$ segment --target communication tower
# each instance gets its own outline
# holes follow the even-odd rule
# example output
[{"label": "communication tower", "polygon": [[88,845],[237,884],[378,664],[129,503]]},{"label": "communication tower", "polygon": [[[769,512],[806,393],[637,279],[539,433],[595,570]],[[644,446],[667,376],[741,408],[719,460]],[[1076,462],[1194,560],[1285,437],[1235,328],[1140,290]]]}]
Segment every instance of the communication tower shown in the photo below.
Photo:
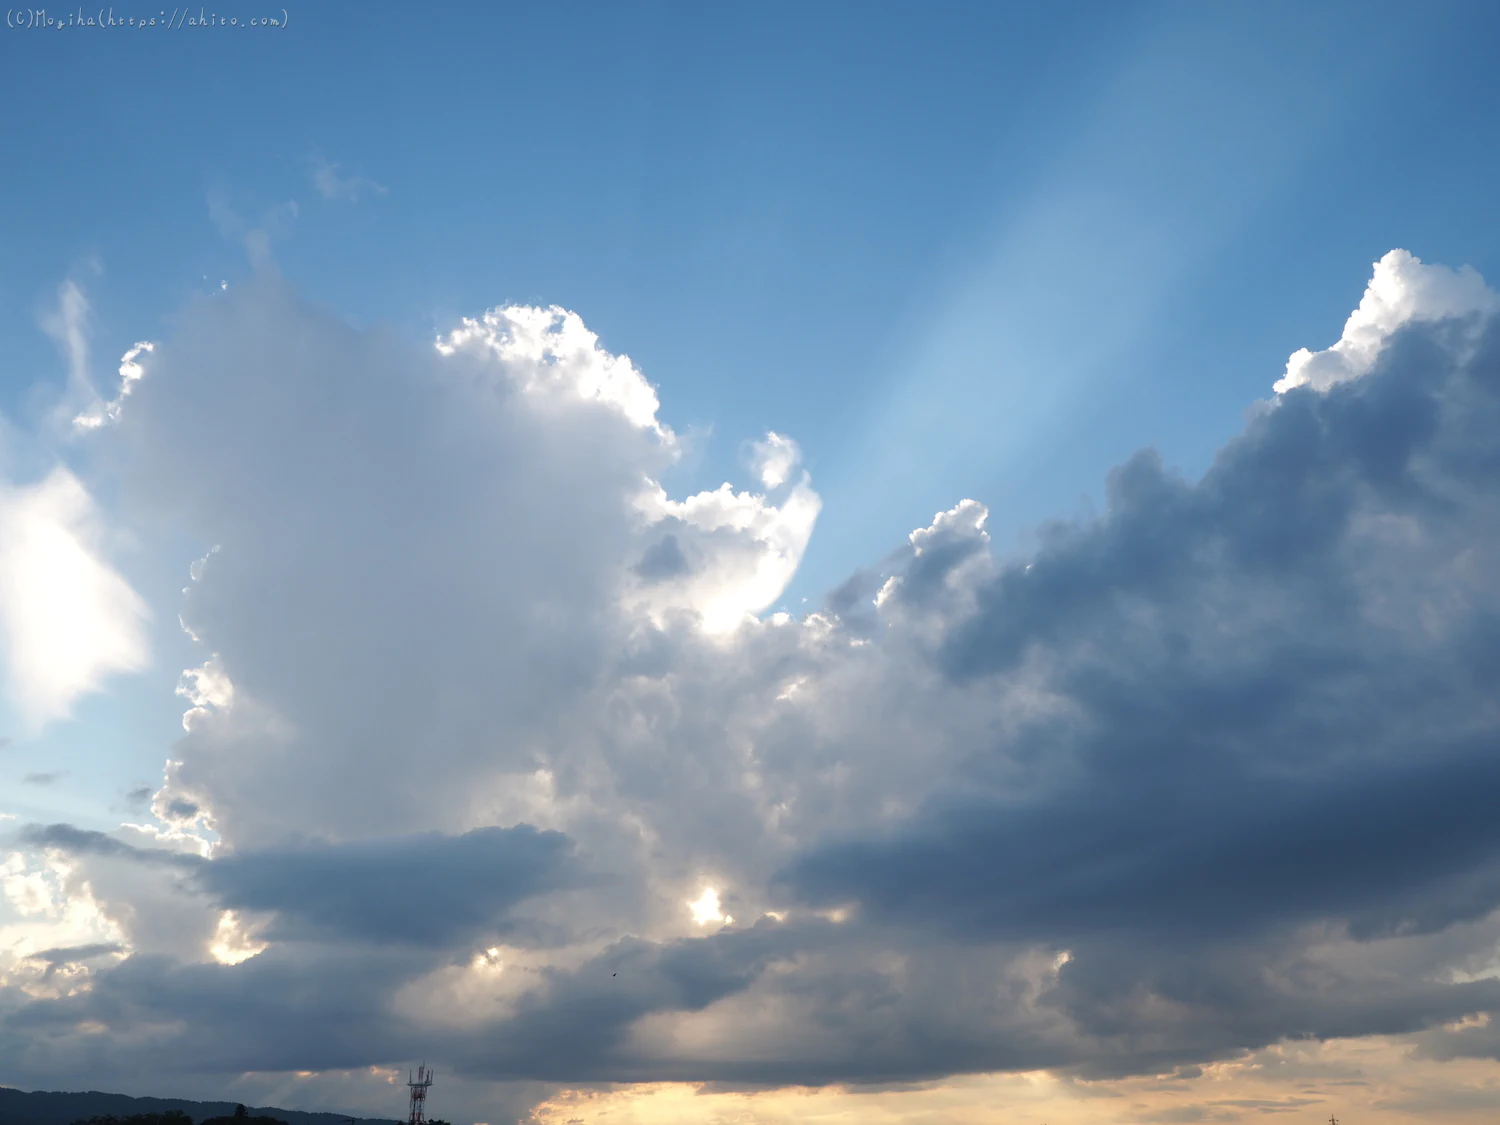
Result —
[{"label": "communication tower", "polygon": [[424,1113],[426,1095],[433,1081],[432,1071],[423,1064],[418,1067],[414,1081],[409,1073],[410,1107],[408,1125],[426,1125]]}]

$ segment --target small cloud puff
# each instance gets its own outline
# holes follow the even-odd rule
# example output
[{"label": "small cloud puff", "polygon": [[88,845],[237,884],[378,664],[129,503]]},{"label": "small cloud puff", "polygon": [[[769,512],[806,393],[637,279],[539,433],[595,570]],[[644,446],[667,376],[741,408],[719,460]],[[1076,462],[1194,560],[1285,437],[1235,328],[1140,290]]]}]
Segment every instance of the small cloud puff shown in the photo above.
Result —
[{"label": "small cloud puff", "polygon": [[362,193],[371,192],[381,195],[387,194],[387,188],[370,179],[359,175],[343,176],[339,174],[339,164],[316,158],[312,177],[316,188],[325,200],[357,202]]},{"label": "small cloud puff", "polygon": [[765,488],[775,490],[787,482],[801,458],[800,450],[795,441],[774,431],[766,433],[765,440],[754,443],[752,447],[751,464]]}]

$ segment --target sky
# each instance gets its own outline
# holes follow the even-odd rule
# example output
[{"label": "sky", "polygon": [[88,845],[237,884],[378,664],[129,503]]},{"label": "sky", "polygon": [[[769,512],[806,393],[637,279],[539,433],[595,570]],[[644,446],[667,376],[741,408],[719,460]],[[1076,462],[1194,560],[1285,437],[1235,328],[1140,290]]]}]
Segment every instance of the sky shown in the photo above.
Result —
[{"label": "sky", "polygon": [[400,1118],[408,1066],[436,1067],[430,1113],[461,1125],[1209,1122],[1481,1123],[1500,1109],[1500,401],[1499,16],[1491,4],[439,4],[421,9],[323,2],[309,6],[10,10],[0,42],[0,660],[0,1085],[208,1098]]}]

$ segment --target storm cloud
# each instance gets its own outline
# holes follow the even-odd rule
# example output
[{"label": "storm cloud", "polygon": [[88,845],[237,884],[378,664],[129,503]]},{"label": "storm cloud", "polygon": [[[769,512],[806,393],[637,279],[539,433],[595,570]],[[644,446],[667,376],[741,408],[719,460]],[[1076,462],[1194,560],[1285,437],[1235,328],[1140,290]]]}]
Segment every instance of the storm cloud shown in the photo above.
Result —
[{"label": "storm cloud", "polygon": [[[1500,332],[1460,321],[1411,327],[1392,339],[1371,372],[1323,392],[1294,388],[1256,419],[1197,482],[1168,473],[1154,453],[1141,452],[1111,477],[1108,512],[1092,524],[1052,526],[1040,551],[972,584],[973,611],[943,636],[936,653],[948,677],[1002,691],[1021,677],[1034,676],[1060,704],[1006,746],[978,746],[917,815],[879,838],[831,842],[797,859],[785,878],[807,902],[859,900],[875,915],[976,937],[1065,941],[1118,930],[1161,940],[1205,940],[1321,920],[1347,925],[1356,936],[1432,931],[1487,915],[1500,901],[1500,824],[1492,810],[1500,784],[1500,603],[1493,579],[1500,556],[1494,428],[1500,421]],[[911,570],[893,596],[920,604],[944,573]],[[1002,763],[1021,769],[1024,781],[996,776]]]}]

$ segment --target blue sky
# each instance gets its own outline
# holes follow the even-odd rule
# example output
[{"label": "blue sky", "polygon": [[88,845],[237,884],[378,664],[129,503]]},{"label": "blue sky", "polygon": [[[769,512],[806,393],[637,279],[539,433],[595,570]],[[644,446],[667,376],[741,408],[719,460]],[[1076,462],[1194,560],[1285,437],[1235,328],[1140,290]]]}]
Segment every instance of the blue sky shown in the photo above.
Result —
[{"label": "blue sky", "polygon": [[[814,597],[941,508],[970,493],[990,503],[1001,538],[1093,493],[1110,464],[1145,440],[1197,470],[1259,389],[1261,372],[1298,346],[1317,346],[1359,296],[1367,264],[1395,245],[1494,274],[1492,123],[1500,112],[1490,72],[1496,25],[1488,5],[1264,5],[949,6],[940,12],[872,6],[556,6],[365,11],[331,4],[295,13],[287,31],[11,34],[5,80],[12,99],[38,98],[6,125],[12,175],[3,183],[6,332],[14,347],[4,398],[13,411],[57,362],[33,320],[61,274],[94,260],[105,270],[93,292],[102,354],[153,331],[187,295],[247,271],[243,250],[216,230],[207,201],[215,193],[251,224],[293,201],[299,212],[272,221],[275,259],[306,293],[356,319],[422,338],[481,307],[510,299],[580,308],[608,347],[631,354],[659,387],[674,425],[714,427],[693,482],[733,478],[739,441],[772,427],[801,442],[828,504],[793,595]],[[382,185],[354,202],[322,200],[311,179],[319,159]]]},{"label": "blue sky", "polygon": [[[164,758],[221,763],[258,739],[241,731],[211,750],[184,739],[178,678],[207,657],[177,626],[193,606],[242,649],[228,676],[275,711],[270,652],[323,612],[323,602],[260,604],[270,587],[238,586],[243,620],[210,595],[181,592],[222,525],[245,537],[303,526],[264,522],[294,445],[251,391],[241,459],[204,475],[222,510],[175,508],[163,496],[196,472],[171,423],[197,424],[188,407],[142,407],[141,432],[172,454],[58,427],[70,366],[45,327],[67,282],[87,298],[88,381],[109,398],[118,357],[139,340],[163,342],[162,369],[209,381],[236,365],[201,342],[210,322],[249,355],[266,332],[291,370],[336,333],[317,317],[380,333],[381,346],[325,343],[341,364],[327,394],[379,398],[385,385],[361,368],[421,349],[493,306],[558,306],[578,313],[605,353],[626,354],[657,393],[682,455],[661,461],[619,437],[618,464],[643,465],[674,499],[718,487],[757,490],[752,444],[771,431],[794,438],[822,508],[805,551],[771,607],[805,614],[860,568],[915,566],[897,552],[915,529],[959,535],[935,516],[970,498],[986,506],[993,559],[1031,558],[1043,521],[1102,512],[1107,474],[1146,445],[1195,480],[1238,433],[1298,348],[1330,348],[1388,250],[1500,279],[1494,184],[1500,171],[1500,17],[1492,4],[558,4],[401,7],[323,3],[289,9],[286,28],[1,30],[0,183],[0,478],[21,489],[66,465],[98,507],[104,556],[148,608],[147,659],[70,700],[67,714],[30,729],[15,702],[0,706],[2,809],[19,820],[108,832],[148,814],[132,790],[187,794],[206,811],[192,830],[262,848],[286,839],[360,840],[372,830],[343,822],[259,821],[237,806],[208,764],[180,793],[160,771]],[[557,504],[513,549],[568,542],[584,463],[614,466],[615,438],[545,422],[534,432],[584,444],[536,456],[572,484],[537,486]],[[276,401],[328,428],[327,458],[364,466],[365,446],[345,451],[342,416],[289,389]],[[306,567],[377,540],[354,515],[343,548],[309,546]],[[242,293],[290,318],[213,320]],[[839,881],[812,849],[790,866],[820,888]],[[299,583],[295,553],[266,556],[266,572]],[[732,570],[738,547],[680,537]],[[855,824],[831,813],[800,845]],[[323,728],[330,739],[378,736],[355,723]],[[552,687],[584,673],[559,655]],[[546,739],[517,717],[506,737]],[[493,827],[472,811],[446,829]],[[257,633],[255,608],[284,632]],[[281,13],[246,3],[236,19]],[[614,487],[602,466],[588,496]],[[413,436],[411,457],[439,459]]]},{"label": "blue sky", "polygon": [[[332,4],[290,14],[286,32],[224,28],[10,33],[4,81],[12,104],[35,98],[5,126],[13,174],[0,183],[3,329],[11,345],[0,401],[23,426],[62,364],[36,320],[63,276],[85,277],[96,323],[96,363],[166,329],[183,302],[250,271],[239,228],[266,227],[279,269],[313,300],[419,340],[499,301],[578,308],[609,349],[630,354],[661,391],[664,418],[702,436],[671,482],[684,489],[744,482],[743,443],[770,428],[797,439],[825,502],[818,528],[782,604],[795,610],[901,543],[909,530],[966,496],[986,502],[1000,546],[1099,495],[1108,468],[1143,443],[1196,473],[1264,389],[1264,374],[1298,346],[1322,346],[1358,297],[1370,262],[1395,245],[1495,276],[1493,121],[1500,120],[1493,12],[1484,4],[1364,7],[1113,5],[1060,9],[960,5],[922,14],[905,5],[738,8],[653,5],[361,10]],[[121,706],[144,722],[170,720],[171,697],[159,707],[95,700],[112,731]],[[329,165],[347,192],[324,199],[314,174]],[[131,760],[155,768],[158,725]]]}]

